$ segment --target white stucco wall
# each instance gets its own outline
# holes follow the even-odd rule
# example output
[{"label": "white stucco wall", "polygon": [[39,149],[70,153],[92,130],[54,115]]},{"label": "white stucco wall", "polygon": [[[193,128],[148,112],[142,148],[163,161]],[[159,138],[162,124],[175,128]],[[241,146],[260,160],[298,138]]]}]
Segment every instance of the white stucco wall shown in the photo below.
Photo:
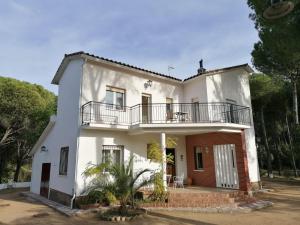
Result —
[{"label": "white stucco wall", "polygon": [[203,75],[201,76],[200,76],[191,80],[186,81],[183,85],[184,93],[184,101],[187,103],[191,103],[193,99],[194,100],[198,100],[200,103],[204,103],[208,102],[207,99],[207,94],[206,77],[207,76]]},{"label": "white stucco wall", "polygon": [[[117,131],[86,130],[82,129],[79,141],[78,161],[77,184],[77,194],[80,194],[85,188],[88,182],[86,178],[83,175],[83,173],[89,164],[98,164],[102,162],[102,145],[124,145],[124,161],[128,163],[131,153],[135,159],[133,163],[133,167],[136,172],[142,169],[148,168],[152,170],[160,169],[160,164],[151,162],[147,158],[147,144],[154,140],[160,143],[160,138],[159,134],[149,134],[134,136],[129,135],[125,132]],[[171,136],[173,137],[177,137],[177,144],[175,152],[176,164],[176,172],[181,175],[183,172],[186,177],[186,157],[185,140],[184,136]],[[180,159],[180,155],[183,155],[183,160]]]},{"label": "white stucco wall", "polygon": [[250,89],[249,82],[249,74],[245,71],[241,69],[237,69],[222,74],[218,74],[207,76],[206,82],[207,86],[207,92],[208,102],[226,102],[226,99],[230,99],[236,101],[238,105],[250,107],[251,128],[245,130],[246,145],[247,151],[248,164],[250,181],[252,182],[256,182],[260,180],[258,167],[257,152],[255,141],[255,133],[254,129],[252,112],[251,99]]},{"label": "white stucco wall", "polygon": [[[183,89],[180,83],[175,81],[165,80],[153,77],[147,76],[134,72],[129,72],[121,68],[117,69],[103,64],[96,64],[87,62],[84,66],[84,69],[82,95],[82,101],[83,105],[85,102],[92,101],[104,102],[106,93],[106,85],[127,90],[126,91],[126,99],[125,101],[127,106],[133,106],[137,104],[141,104],[141,99],[142,93],[151,94],[152,99],[152,103],[166,103],[166,98],[173,98],[174,103],[183,102]],[[149,79],[152,80],[152,86],[147,88],[144,87],[144,85]]]},{"label": "white stucco wall", "polygon": [[[50,188],[72,195],[74,185],[76,153],[77,147],[77,139],[79,132],[79,113],[80,105],[79,101],[80,97],[80,88],[83,60],[72,60],[65,70],[59,84],[58,102],[56,123],[41,145],[37,147],[38,151],[34,155],[32,169],[32,180],[31,191],[35,193],[40,193],[40,186],[42,163],[51,163],[50,184]],[[69,146],[68,167],[68,172],[66,176],[59,175],[60,148],[65,146]],[[47,146],[48,152],[40,152],[40,146]]]}]

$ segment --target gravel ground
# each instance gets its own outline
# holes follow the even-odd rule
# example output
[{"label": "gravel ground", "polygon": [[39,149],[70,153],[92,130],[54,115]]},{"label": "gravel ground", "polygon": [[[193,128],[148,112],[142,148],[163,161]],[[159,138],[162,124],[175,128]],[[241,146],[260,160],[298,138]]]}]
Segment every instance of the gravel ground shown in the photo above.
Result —
[{"label": "gravel ground", "polygon": [[[237,224],[240,225],[272,225],[290,225],[300,224],[300,182],[287,182],[281,180],[277,181],[265,181],[264,185],[274,191],[258,194],[258,198],[271,201],[276,204],[271,207],[249,213],[199,213],[171,211],[158,211],[154,212],[150,215],[144,217],[144,219],[139,219],[129,222],[122,222],[122,224],[143,225],[149,224],[154,225],[188,224],[195,225],[216,225],[220,224],[233,225]],[[107,222],[101,221],[93,216],[85,215],[85,217],[67,217],[37,202],[31,201],[19,195],[22,190],[0,192],[0,225],[14,224],[21,225],[41,224],[54,225],[71,225],[116,224],[115,222]]]}]

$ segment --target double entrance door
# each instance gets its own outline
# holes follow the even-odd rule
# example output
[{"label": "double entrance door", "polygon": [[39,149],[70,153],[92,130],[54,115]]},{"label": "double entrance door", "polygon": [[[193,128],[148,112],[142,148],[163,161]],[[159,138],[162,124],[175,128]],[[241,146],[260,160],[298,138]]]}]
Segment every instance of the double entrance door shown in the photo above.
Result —
[{"label": "double entrance door", "polygon": [[213,147],[214,153],[215,173],[216,179],[216,183],[217,187],[223,188],[238,189],[239,187],[238,170],[237,172],[236,154],[235,145],[233,144],[228,144],[224,145],[214,145]]}]

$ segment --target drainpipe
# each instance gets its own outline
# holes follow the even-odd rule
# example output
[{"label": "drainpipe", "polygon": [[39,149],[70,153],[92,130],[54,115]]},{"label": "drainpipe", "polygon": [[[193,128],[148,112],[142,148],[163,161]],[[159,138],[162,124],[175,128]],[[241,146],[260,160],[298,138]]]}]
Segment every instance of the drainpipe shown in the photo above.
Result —
[{"label": "drainpipe", "polygon": [[72,197],[70,205],[70,208],[73,209],[73,204],[76,197],[75,190],[73,196],[74,197]]}]

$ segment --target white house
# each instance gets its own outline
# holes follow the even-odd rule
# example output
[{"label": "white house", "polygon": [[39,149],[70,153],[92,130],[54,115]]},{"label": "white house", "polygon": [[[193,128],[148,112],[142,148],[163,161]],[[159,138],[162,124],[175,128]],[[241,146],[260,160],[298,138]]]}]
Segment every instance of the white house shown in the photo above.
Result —
[{"label": "white house", "polygon": [[[147,157],[147,145],[154,140],[161,143],[162,152],[175,155],[175,164],[163,165],[164,173],[164,178],[177,175],[191,178],[194,185],[235,189],[247,191],[257,186],[260,179],[259,174],[251,105],[251,99],[249,87],[249,76],[252,70],[247,64],[214,70],[206,71],[201,64],[197,74],[184,80],[161,74],[82,52],[65,55],[51,83],[59,86],[57,116],[51,117],[49,124],[32,150],[33,157],[31,191],[67,205],[82,193],[88,182],[82,174],[89,164],[100,164],[110,155],[115,163],[121,163],[129,159],[130,155],[134,155],[134,171],[143,168],[160,169],[161,165],[151,162]],[[165,148],[166,137],[174,137],[177,141],[177,147],[172,149]]]}]

